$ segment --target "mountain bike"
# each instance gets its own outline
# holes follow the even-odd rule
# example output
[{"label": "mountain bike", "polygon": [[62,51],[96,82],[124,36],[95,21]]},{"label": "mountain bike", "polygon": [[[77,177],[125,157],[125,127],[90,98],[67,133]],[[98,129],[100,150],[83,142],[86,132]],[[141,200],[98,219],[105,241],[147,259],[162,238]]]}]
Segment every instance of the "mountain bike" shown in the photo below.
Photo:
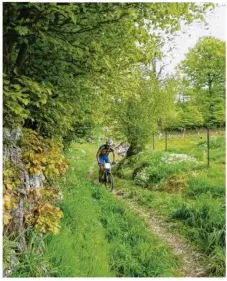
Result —
[{"label": "mountain bike", "polygon": [[114,185],[114,181],[113,176],[111,172],[111,163],[104,163],[104,169],[102,179],[102,183],[105,184],[106,188],[111,191],[113,190]]}]

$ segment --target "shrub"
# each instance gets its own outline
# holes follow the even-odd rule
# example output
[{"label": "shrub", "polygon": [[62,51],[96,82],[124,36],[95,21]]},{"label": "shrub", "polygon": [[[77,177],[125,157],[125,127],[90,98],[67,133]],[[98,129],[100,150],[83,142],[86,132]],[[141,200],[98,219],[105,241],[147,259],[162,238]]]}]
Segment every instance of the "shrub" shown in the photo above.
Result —
[{"label": "shrub", "polygon": [[170,175],[176,174],[198,168],[201,164],[193,157],[183,154],[164,153],[163,155],[158,155],[154,154],[150,161],[149,166],[142,169],[137,173],[134,179],[135,184],[145,187],[152,186],[158,183],[162,180],[166,178]]}]

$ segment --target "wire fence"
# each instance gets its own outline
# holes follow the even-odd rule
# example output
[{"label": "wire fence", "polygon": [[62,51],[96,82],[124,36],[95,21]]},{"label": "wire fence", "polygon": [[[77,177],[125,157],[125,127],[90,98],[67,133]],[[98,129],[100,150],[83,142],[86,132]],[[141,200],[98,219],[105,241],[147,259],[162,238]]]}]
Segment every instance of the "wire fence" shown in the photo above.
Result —
[{"label": "wire fence", "polygon": [[189,148],[194,146],[196,147],[199,143],[203,143],[206,147],[206,156],[207,166],[210,167],[210,145],[211,139],[215,144],[219,138],[225,138],[225,128],[215,129],[205,128],[207,129],[187,130],[185,129],[180,132],[164,130],[157,133],[152,133],[152,150],[162,150],[166,151],[187,147]]}]

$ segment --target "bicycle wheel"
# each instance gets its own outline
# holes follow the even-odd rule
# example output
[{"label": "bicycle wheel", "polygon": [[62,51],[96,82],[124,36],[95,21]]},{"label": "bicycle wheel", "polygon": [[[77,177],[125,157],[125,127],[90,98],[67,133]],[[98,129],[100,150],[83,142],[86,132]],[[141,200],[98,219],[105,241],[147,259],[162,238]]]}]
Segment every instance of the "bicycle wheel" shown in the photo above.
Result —
[{"label": "bicycle wheel", "polygon": [[107,180],[107,176],[105,172],[104,172],[101,178],[101,182],[104,184],[106,184]]},{"label": "bicycle wheel", "polygon": [[108,173],[107,175],[106,173],[106,179],[105,184],[106,188],[110,190],[111,192],[113,190],[114,182],[112,174]]}]

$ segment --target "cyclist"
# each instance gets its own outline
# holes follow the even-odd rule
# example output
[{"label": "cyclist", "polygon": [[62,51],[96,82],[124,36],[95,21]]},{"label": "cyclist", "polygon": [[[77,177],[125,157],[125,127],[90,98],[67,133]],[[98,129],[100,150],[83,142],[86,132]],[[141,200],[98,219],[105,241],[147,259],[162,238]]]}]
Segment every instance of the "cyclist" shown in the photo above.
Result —
[{"label": "cyclist", "polygon": [[104,167],[104,163],[110,163],[109,157],[109,153],[112,152],[113,156],[113,160],[112,164],[115,164],[115,153],[113,148],[111,148],[111,146],[113,143],[111,139],[108,139],[106,142],[106,144],[101,145],[98,150],[96,156],[97,162],[99,166],[99,180],[100,184],[102,182],[102,178]]}]

